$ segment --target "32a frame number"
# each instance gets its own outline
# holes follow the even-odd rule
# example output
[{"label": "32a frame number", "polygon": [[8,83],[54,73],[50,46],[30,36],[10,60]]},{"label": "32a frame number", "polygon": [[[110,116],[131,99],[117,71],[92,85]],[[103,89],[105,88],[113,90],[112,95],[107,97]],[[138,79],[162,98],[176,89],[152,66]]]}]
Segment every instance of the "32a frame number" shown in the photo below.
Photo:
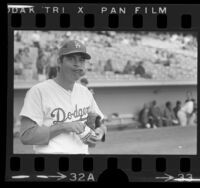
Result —
[{"label": "32a frame number", "polygon": [[95,179],[93,173],[89,173],[88,175],[84,173],[70,173],[68,177],[68,180],[72,182],[78,181],[79,182],[91,181],[95,181]]}]

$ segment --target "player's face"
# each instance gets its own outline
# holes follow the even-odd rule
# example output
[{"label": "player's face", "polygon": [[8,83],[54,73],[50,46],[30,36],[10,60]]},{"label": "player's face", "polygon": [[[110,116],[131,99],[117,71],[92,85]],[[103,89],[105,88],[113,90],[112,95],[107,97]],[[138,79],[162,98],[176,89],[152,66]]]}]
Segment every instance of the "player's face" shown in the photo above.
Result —
[{"label": "player's face", "polygon": [[85,57],[84,59],[83,55],[79,54],[73,54],[65,56],[64,55],[63,60],[61,65],[61,69],[64,74],[71,79],[75,80],[75,81],[79,79],[79,78],[85,74]]}]

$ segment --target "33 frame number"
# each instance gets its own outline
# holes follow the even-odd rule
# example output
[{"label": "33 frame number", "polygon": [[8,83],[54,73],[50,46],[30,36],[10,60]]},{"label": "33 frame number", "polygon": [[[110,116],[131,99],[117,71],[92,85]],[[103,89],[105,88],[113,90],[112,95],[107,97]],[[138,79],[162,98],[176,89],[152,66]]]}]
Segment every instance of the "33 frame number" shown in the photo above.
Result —
[{"label": "33 frame number", "polygon": [[191,179],[192,181],[193,177],[192,174],[188,173],[189,174],[178,174],[178,179]]}]

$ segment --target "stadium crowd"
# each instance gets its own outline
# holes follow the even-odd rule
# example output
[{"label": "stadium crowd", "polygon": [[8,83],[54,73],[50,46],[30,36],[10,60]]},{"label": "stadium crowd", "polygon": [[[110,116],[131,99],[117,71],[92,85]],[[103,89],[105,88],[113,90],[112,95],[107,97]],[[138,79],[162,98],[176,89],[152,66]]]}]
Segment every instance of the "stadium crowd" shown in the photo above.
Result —
[{"label": "stadium crowd", "polygon": [[15,31],[14,55],[14,67],[15,79],[34,80],[43,80],[55,76],[56,72],[57,50],[62,42],[69,39],[76,39],[86,43],[88,51],[92,55],[92,60],[87,63],[86,74],[89,80],[94,81],[103,80],[109,77],[111,79],[122,79],[127,78],[131,80],[137,79],[141,80],[145,79],[162,80],[186,80],[191,79],[193,80],[197,78],[197,44],[196,37],[191,35],[176,34],[170,33],[159,33],[137,32],[133,33],[129,32],[97,31],[99,32],[72,31],[65,32],[63,31]]}]

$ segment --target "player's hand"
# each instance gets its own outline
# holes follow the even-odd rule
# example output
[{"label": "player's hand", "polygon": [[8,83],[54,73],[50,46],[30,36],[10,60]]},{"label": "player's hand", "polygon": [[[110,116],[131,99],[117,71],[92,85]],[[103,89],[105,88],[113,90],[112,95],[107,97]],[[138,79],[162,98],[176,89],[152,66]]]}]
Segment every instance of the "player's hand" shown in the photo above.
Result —
[{"label": "player's hand", "polygon": [[90,112],[91,113],[88,113],[87,121],[86,122],[87,126],[91,127],[90,128],[94,130],[95,128],[95,122],[98,115],[98,114]]},{"label": "player's hand", "polygon": [[97,142],[96,137],[92,135],[87,139],[87,140],[85,144],[89,145],[87,146],[90,147],[95,147]]},{"label": "player's hand", "polygon": [[87,141],[92,144],[93,144],[102,140],[103,135],[105,134],[103,130],[101,128],[97,128],[96,130],[95,128],[95,136],[91,135],[88,139]]},{"label": "player's hand", "polygon": [[74,121],[76,122],[69,122],[63,123],[64,130],[67,132],[74,132],[78,134],[82,133],[83,131],[84,133],[85,128],[85,124],[79,121]]},{"label": "player's hand", "polygon": [[88,139],[86,143],[86,145],[87,143],[89,147],[95,147],[96,143],[102,141],[102,139],[106,132],[106,128],[104,128],[100,127],[100,128],[95,129],[95,136],[91,135]]}]

